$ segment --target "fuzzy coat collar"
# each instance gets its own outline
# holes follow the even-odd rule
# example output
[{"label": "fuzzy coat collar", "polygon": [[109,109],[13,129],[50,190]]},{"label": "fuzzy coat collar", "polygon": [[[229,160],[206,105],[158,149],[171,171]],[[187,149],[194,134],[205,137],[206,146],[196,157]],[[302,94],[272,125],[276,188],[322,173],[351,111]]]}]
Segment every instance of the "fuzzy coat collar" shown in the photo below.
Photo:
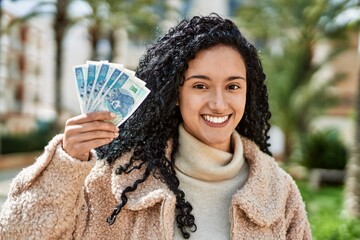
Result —
[{"label": "fuzzy coat collar", "polygon": [[[233,195],[232,203],[232,207],[236,207],[243,211],[251,220],[261,226],[269,226],[275,221],[281,217],[283,207],[287,199],[287,191],[283,190],[288,187],[289,183],[278,178],[279,174],[274,172],[280,170],[273,158],[260,151],[256,144],[242,136],[244,151],[244,156],[249,165],[249,176],[244,186]],[[175,195],[168,188],[166,184],[155,178],[151,174],[144,184],[140,184],[137,190],[129,194],[127,203],[124,208],[135,211],[145,209],[151,207],[160,202],[166,201],[174,205],[176,200]],[[116,199],[120,201],[121,194],[125,187],[129,186],[135,180],[141,176],[141,171],[135,170],[129,174],[123,175],[116,175],[114,166],[111,178],[112,191]],[[130,154],[121,158],[128,159]]]}]

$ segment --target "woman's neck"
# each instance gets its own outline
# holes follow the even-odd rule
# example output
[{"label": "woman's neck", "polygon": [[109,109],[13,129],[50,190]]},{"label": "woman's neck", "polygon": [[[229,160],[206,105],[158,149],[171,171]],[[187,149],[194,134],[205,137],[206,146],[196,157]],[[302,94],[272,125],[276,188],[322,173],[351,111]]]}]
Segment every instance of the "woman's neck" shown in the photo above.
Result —
[{"label": "woman's neck", "polygon": [[231,139],[233,153],[222,151],[211,147],[198,140],[186,131],[182,125],[179,126],[179,148],[174,166],[180,171],[189,176],[206,181],[218,181],[233,178],[240,170],[244,162],[243,153],[243,148],[240,136],[236,131],[232,134]]}]

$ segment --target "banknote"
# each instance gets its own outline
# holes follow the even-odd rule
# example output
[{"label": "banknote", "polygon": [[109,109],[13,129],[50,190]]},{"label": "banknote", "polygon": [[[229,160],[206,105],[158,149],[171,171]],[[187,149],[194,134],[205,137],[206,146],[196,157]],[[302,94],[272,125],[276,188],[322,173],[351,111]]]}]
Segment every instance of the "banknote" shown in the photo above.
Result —
[{"label": "banknote", "polygon": [[82,113],[84,113],[86,100],[86,95],[85,91],[86,85],[86,72],[84,72],[84,70],[86,71],[86,66],[77,66],[73,69],[75,70],[75,75],[77,90],[80,105],[80,109]]},{"label": "banknote", "polygon": [[121,87],[121,83],[125,82],[129,77],[127,74],[119,69],[114,69],[110,77],[106,82],[104,85],[104,87],[98,96],[96,96],[96,98],[93,102],[92,107],[91,105],[90,111],[94,111],[94,110],[101,102],[104,98],[104,97],[112,88],[117,81],[118,83],[116,85]]},{"label": "banknote", "polygon": [[88,61],[84,64],[75,66],[74,69],[78,97],[80,105],[80,109],[82,113],[101,111],[110,111],[116,114],[116,118],[112,122],[118,126],[127,120],[137,109],[148,95],[150,91],[146,86],[145,82],[135,76],[135,72],[131,70],[124,68],[122,64],[109,63],[108,61]]},{"label": "banknote", "polygon": [[119,126],[128,119],[139,106],[147,96],[150,92],[150,90],[143,86],[138,84],[130,78],[123,78],[119,77],[119,78],[112,86],[107,92],[104,96],[102,100],[96,107],[93,111],[110,111],[116,114],[116,118],[112,121],[115,125]]},{"label": "banknote", "polygon": [[131,70],[127,69],[124,69],[124,72],[128,74],[133,80],[134,81],[138,84],[145,86],[147,84],[142,80],[140,79],[135,76],[135,72]]},{"label": "banknote", "polygon": [[97,68],[99,68],[99,71],[97,75],[92,83],[90,95],[91,97],[88,101],[87,111],[91,110],[91,107],[93,103],[93,100],[95,100],[102,88],[105,84],[109,69],[110,68],[109,64],[105,63],[101,63]]},{"label": "banknote", "polygon": [[86,90],[86,100],[84,112],[88,112],[89,106],[91,99],[91,95],[93,86],[95,81],[97,68],[98,70],[99,68],[99,63],[86,63],[88,75],[87,73]]}]

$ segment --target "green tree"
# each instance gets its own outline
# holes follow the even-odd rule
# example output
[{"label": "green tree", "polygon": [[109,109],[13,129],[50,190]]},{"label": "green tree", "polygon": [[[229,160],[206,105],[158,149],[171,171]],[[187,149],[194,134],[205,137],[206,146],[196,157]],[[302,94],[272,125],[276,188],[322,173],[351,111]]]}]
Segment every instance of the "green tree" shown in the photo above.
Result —
[{"label": "green tree", "polygon": [[[349,214],[360,219],[360,51],[358,54],[358,87],[357,98],[356,111],[355,128],[356,126],[355,134],[355,138],[353,150],[352,155],[349,160],[347,167],[346,189],[345,200],[346,209]],[[359,34],[359,39],[358,46],[360,49],[360,19],[358,19],[357,27]]]},{"label": "green tree", "polygon": [[[347,212],[351,215],[360,219],[360,71],[359,69],[358,80],[358,88],[357,107],[356,126],[355,145],[353,150],[353,154],[349,161],[347,168],[346,190],[345,201]],[[359,58],[360,60],[360,55]]]},{"label": "green tree", "polygon": [[115,50],[122,39],[116,38],[116,32],[123,29],[128,35],[130,40],[143,43],[154,37],[161,23],[164,19],[167,11],[174,10],[169,7],[164,0],[136,0],[132,1],[126,0],[87,0],[93,11],[87,18],[90,20],[89,31],[91,40],[92,52],[92,59],[99,59],[97,52],[97,46],[100,39],[107,39],[110,44],[112,52],[108,60],[111,61],[115,52]]},{"label": "green tree", "polygon": [[[14,25],[24,23],[30,19],[44,15],[49,15],[53,16],[53,26],[55,42],[55,105],[55,109],[58,115],[61,115],[63,111],[62,106],[62,95],[61,91],[62,87],[62,73],[63,63],[63,40],[69,28],[79,20],[77,19],[71,19],[68,13],[68,9],[70,5],[74,0],[67,0],[47,1],[39,1],[26,15],[14,19],[9,26],[10,28]],[[56,126],[57,130],[59,130],[60,126]],[[20,2],[21,0],[17,1]]]},{"label": "green tree", "polygon": [[[264,67],[267,74],[267,83],[269,90],[271,110],[273,114],[272,123],[280,127],[285,135],[285,146],[284,161],[290,161],[295,147],[299,142],[301,135],[308,131],[311,121],[322,113],[328,107],[334,105],[336,98],[328,89],[341,78],[341,73],[325,80],[317,78],[316,74],[323,65],[332,59],[345,48],[346,35],[344,29],[337,26],[334,20],[346,7],[346,2],[331,2],[324,0],[281,0],[267,1],[255,0],[250,3],[241,7],[237,14],[237,20],[255,39],[262,50]],[[331,39],[332,49],[327,56],[319,61],[315,61],[315,47],[325,39]]]},{"label": "green tree", "polygon": [[53,27],[55,35],[56,52],[55,55],[55,107],[57,114],[61,115],[63,111],[62,106],[62,95],[61,91],[62,87],[62,83],[63,61],[63,51],[64,53],[63,45],[63,41],[66,35],[67,30],[72,26],[74,22],[70,19],[67,10],[72,0],[57,0],[55,6],[56,6],[56,10],[54,14],[54,18]]},{"label": "green tree", "polygon": [[[44,0],[38,2],[29,13],[24,16],[14,19],[10,26],[23,23],[32,18],[42,15],[51,15],[53,18],[53,28],[55,39],[55,109],[59,116],[63,113],[62,104],[62,95],[61,91],[62,87],[63,59],[63,41],[68,30],[75,24],[85,19],[90,20],[89,32],[92,49],[91,55],[92,59],[97,59],[96,52],[96,47],[100,39],[105,38],[109,39],[111,46],[111,50],[116,49],[116,45],[119,40],[114,37],[116,29],[125,28],[133,39],[142,40],[144,41],[152,37],[160,21],[164,15],[165,11],[169,9],[163,0],[136,0],[132,1],[126,0],[86,0],[93,10],[92,14],[85,16],[75,17],[71,17],[69,13],[69,6],[78,0],[64,0],[48,1]],[[112,56],[110,56],[109,61],[112,61]]]}]

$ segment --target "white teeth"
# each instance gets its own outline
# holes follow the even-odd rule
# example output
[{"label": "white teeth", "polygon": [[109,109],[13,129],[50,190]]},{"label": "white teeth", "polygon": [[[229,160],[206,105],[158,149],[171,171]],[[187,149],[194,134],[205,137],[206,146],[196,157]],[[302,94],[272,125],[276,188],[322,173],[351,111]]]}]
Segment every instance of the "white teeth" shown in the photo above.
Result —
[{"label": "white teeth", "polygon": [[227,119],[228,121],[229,116],[217,117],[206,115],[203,116],[206,121],[213,123],[222,123],[226,121]]}]

